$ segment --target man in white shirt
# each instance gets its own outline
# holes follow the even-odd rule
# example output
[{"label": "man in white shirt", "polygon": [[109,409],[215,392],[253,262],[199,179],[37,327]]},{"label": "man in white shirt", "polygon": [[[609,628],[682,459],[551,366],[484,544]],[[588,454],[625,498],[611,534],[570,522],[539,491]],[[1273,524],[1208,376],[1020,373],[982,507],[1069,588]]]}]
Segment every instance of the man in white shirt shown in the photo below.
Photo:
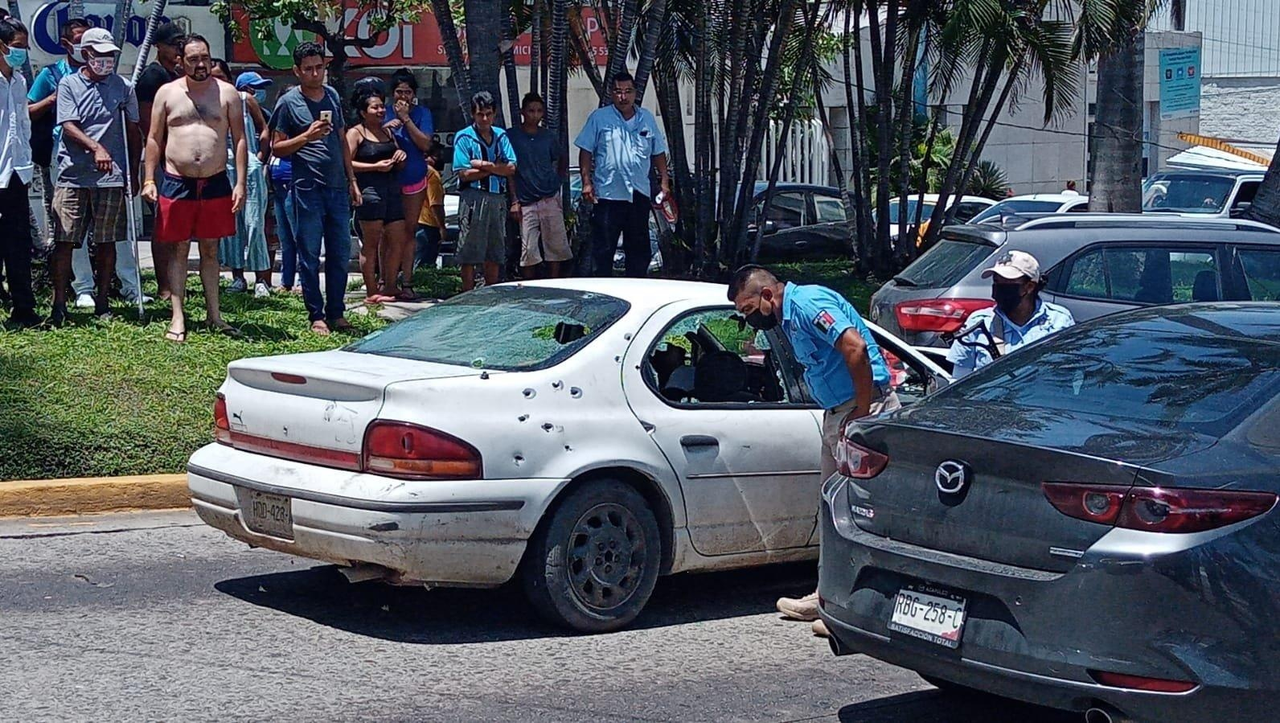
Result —
[{"label": "man in white shirt", "polygon": [[8,17],[0,22],[0,226],[5,230],[0,235],[0,253],[3,259],[13,306],[8,322],[11,326],[24,327],[37,326],[42,320],[35,313],[35,302],[31,284],[31,233],[28,191],[34,172],[30,142],[31,125],[27,109],[27,83],[19,70],[26,62],[28,31],[16,18]]}]

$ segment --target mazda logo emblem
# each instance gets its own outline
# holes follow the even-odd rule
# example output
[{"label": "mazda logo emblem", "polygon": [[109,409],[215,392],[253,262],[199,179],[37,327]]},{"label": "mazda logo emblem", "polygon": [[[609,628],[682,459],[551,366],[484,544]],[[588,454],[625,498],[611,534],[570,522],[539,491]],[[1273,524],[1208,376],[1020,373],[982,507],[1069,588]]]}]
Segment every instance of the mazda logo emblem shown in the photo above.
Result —
[{"label": "mazda logo emblem", "polygon": [[964,490],[970,482],[970,470],[967,464],[954,460],[946,460],[939,465],[935,472],[935,483],[940,492],[947,494],[957,494]]}]

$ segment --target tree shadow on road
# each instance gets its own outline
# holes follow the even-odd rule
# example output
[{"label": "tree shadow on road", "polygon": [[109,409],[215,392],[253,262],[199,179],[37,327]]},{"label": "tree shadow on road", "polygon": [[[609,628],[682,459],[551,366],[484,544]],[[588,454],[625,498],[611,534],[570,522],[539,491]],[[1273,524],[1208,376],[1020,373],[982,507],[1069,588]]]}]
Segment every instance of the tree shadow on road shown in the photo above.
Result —
[{"label": "tree shadow on road", "polygon": [[[248,603],[276,610],[344,631],[390,641],[431,645],[504,641],[560,636],[570,633],[539,620],[515,584],[488,590],[444,589],[429,590],[419,587],[398,587],[376,582],[349,584],[335,566],[322,566],[301,570],[230,579],[215,583],[216,590]],[[647,629],[772,612],[779,595],[800,596],[816,588],[816,566],[810,562],[717,573],[685,574],[660,578],[650,602],[629,629]]]},{"label": "tree shadow on road", "polygon": [[983,694],[947,693],[936,689],[901,694],[844,706],[838,713],[840,723],[971,723],[976,720],[986,723],[1077,723],[1082,719],[1080,715]]}]

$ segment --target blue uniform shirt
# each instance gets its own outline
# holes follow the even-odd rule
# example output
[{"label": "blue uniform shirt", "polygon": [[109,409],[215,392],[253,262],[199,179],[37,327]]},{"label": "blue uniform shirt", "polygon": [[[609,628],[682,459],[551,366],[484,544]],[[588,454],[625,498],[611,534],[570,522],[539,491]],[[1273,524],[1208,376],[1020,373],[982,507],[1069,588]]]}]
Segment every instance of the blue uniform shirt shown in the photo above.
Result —
[{"label": "blue uniform shirt", "polygon": [[575,141],[577,147],[592,154],[592,180],[597,198],[604,200],[632,202],[635,191],[651,199],[654,195],[650,183],[651,157],[667,153],[667,145],[654,117],[648,110],[638,107],[630,120],[625,120],[615,106],[610,105],[593,111]]},{"label": "blue uniform shirt", "polygon": [[[42,68],[33,81],[28,93],[28,103],[35,103],[46,99],[55,92],[56,92],[60,79],[76,71],[65,58]],[[61,134],[61,125],[55,123],[53,130],[53,140],[55,148]],[[56,116],[56,107],[48,109],[51,119]]]},{"label": "blue uniform shirt", "polygon": [[[1070,311],[1062,306],[1038,300],[1035,312],[1025,325],[1019,326],[994,307],[980,310],[971,314],[965,322],[966,327],[982,321],[993,334],[997,331],[994,324],[997,313],[1003,322],[1005,346],[1005,353],[1011,352],[1074,325],[1074,320]],[[954,365],[953,378],[958,379],[992,362],[993,358],[989,350],[983,347],[967,346],[955,341],[946,356]],[[986,342],[986,336],[975,330],[965,339],[971,342],[975,341]]]},{"label": "blue uniform shirt", "polygon": [[827,288],[815,285],[799,286],[789,282],[785,288],[782,306],[782,328],[798,359],[805,368],[805,381],[816,402],[829,411],[855,398],[855,390],[852,378],[842,355],[834,346],[844,332],[853,328],[864,338],[870,360],[874,386],[887,389],[890,381],[889,371],[876,341],[858,313],[842,296]]},{"label": "blue uniform shirt", "polygon": [[[475,129],[475,125],[471,125],[456,134],[454,141],[454,154],[452,163],[455,173],[469,168],[472,160],[479,160],[517,164],[516,154],[505,131],[496,127],[491,128],[492,144],[485,144]],[[491,193],[506,194],[507,182],[502,176],[492,175],[482,180],[475,182],[460,182],[460,188],[474,188]]]}]

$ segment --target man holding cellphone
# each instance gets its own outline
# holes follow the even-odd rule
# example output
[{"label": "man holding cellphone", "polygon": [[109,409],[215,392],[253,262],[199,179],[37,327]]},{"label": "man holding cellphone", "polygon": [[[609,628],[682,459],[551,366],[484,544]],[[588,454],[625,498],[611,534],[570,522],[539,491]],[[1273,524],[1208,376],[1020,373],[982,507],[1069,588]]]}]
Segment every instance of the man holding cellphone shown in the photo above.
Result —
[{"label": "man holding cellphone", "polygon": [[[293,181],[292,191],[293,225],[299,256],[299,276],[313,333],[328,336],[332,330],[349,330],[352,326],[344,317],[346,288],[351,246],[350,224],[352,207],[361,205],[361,195],[355,176],[350,151],[335,123],[341,123],[341,103],[335,90],[324,84],[325,62],[323,47],[313,42],[303,42],[294,49],[294,73],[301,84],[279,97],[270,125],[273,129],[272,154],[291,160]],[[320,290],[319,265],[322,241],[325,253],[324,267],[326,299]]]}]

